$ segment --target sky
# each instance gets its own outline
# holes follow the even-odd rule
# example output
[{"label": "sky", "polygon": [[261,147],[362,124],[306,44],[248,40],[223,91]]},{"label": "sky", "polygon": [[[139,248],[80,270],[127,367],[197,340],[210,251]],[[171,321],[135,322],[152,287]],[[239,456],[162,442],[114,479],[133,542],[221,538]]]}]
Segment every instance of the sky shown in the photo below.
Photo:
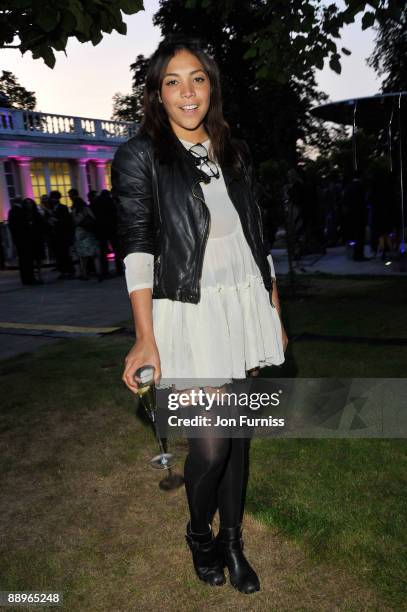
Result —
[{"label": "sky", "polygon": [[[89,43],[81,44],[75,40],[70,40],[67,47],[67,57],[61,52],[56,53],[57,60],[54,69],[50,69],[40,60],[32,60],[30,51],[23,56],[18,50],[0,50],[0,70],[7,70],[13,72],[24,87],[36,93],[38,111],[60,114],[106,119],[111,117],[113,95],[117,92],[124,94],[131,93],[131,75],[129,67],[138,54],[150,55],[158,45],[160,38],[160,30],[152,25],[153,14],[158,10],[159,0],[144,0],[145,10],[131,16],[125,15],[128,30],[126,37],[115,33],[105,35],[101,43],[94,47]],[[332,101],[376,94],[380,88],[380,82],[373,70],[366,66],[366,59],[373,49],[374,33],[371,29],[362,32],[359,19],[342,30],[342,40],[338,40],[340,46],[344,46],[352,51],[352,56],[342,56],[342,72],[339,76],[326,66],[322,71],[317,70],[317,81],[320,88],[327,93]]]}]

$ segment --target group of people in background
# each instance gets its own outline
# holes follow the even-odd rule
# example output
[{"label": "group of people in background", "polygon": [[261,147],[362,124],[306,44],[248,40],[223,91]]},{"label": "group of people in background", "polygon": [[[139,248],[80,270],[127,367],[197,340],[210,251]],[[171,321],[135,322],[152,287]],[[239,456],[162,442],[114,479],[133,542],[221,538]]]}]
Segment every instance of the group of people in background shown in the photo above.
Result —
[{"label": "group of people in background", "polygon": [[[55,261],[55,268],[59,273],[58,279],[75,279],[87,280],[95,275],[100,282],[109,277],[109,253],[115,253],[115,266],[117,275],[123,275],[123,264],[117,253],[117,234],[116,211],[110,191],[104,189],[99,193],[91,190],[87,195],[88,203],[82,198],[76,189],[72,188],[68,193],[71,203],[70,208],[61,202],[62,196],[60,192],[55,190],[41,197],[39,205],[32,199],[17,197],[13,198],[8,216],[8,225],[17,253],[21,282],[26,285],[42,284],[41,271],[45,257]],[[77,274],[75,263],[80,264]]]},{"label": "group of people in background", "polygon": [[400,246],[402,221],[397,181],[387,168],[378,164],[366,172],[349,171],[342,174],[334,168],[328,173],[319,173],[312,169],[299,167],[287,173],[287,180],[283,189],[283,207],[276,197],[268,208],[264,210],[265,230],[268,241],[267,247],[272,248],[277,240],[280,228],[285,228],[285,244],[290,238],[294,259],[299,260],[302,256],[312,254],[325,254],[327,248],[345,245],[349,247],[348,252],[354,261],[362,262],[379,257],[384,261],[393,256],[398,252]]},{"label": "group of people in background", "polygon": [[[348,180],[333,169],[328,176],[321,178],[299,168],[290,174],[283,199],[290,202],[292,214],[283,215],[285,206],[278,205],[278,197],[263,212],[266,245],[268,249],[274,246],[278,230],[285,227],[286,232],[292,235],[295,260],[309,253],[325,253],[327,247],[348,244],[353,245],[352,258],[356,261],[366,261],[365,246],[368,242],[373,257],[380,255],[383,261],[390,253],[398,250],[400,239],[400,212],[398,204],[399,199],[390,175],[386,170],[379,167],[365,177],[355,172]],[[123,264],[117,253],[117,233],[116,210],[110,190],[89,191],[86,203],[73,187],[68,193],[71,203],[70,208],[61,202],[61,193],[56,190],[42,196],[38,206],[33,199],[17,197],[12,200],[8,218],[8,225],[18,255],[20,275],[23,284],[33,285],[42,283],[41,270],[45,257],[54,261],[59,274],[58,279],[78,278],[84,281],[94,275],[101,281],[109,276],[109,253],[115,253],[115,266],[117,275],[122,275],[124,270]],[[369,226],[369,236],[367,241],[366,227]],[[77,273],[75,263],[80,265]]]}]

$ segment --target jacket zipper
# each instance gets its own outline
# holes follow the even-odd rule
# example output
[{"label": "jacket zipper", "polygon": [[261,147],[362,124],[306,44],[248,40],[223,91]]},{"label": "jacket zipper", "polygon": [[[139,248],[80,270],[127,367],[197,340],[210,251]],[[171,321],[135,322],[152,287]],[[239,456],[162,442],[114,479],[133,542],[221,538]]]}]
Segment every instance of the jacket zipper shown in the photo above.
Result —
[{"label": "jacket zipper", "polygon": [[[159,221],[159,231],[161,237],[162,226],[162,222],[160,206],[158,191],[158,188],[156,193],[157,201],[157,206]],[[153,181],[153,185],[156,184],[157,186],[156,173],[155,168],[152,160],[151,157],[150,153],[148,153],[149,158],[151,165]],[[161,252],[157,258],[156,260],[155,258],[154,265],[154,270],[153,275],[155,272],[157,267],[159,263],[160,265],[161,256]]]},{"label": "jacket zipper", "polygon": [[[202,257],[200,259],[198,268],[199,274],[199,281],[194,283],[197,288],[202,275],[203,261],[204,254],[205,252],[206,246],[210,232],[211,224],[211,215],[208,207],[207,206],[205,201],[198,195],[194,191],[195,185],[201,182],[198,180],[193,184],[192,189],[192,194],[202,202],[203,206],[207,209],[208,215],[208,222],[207,224],[204,245],[201,249],[200,256],[202,253]],[[194,280],[195,282],[197,274],[196,273]]]},{"label": "jacket zipper", "polygon": [[[150,154],[149,155],[148,153],[151,164],[153,179],[153,183],[157,184],[156,175],[156,174],[153,162],[152,162]],[[157,205],[159,220],[160,224],[160,228],[162,227],[162,223],[160,206],[158,192],[157,195]]]}]

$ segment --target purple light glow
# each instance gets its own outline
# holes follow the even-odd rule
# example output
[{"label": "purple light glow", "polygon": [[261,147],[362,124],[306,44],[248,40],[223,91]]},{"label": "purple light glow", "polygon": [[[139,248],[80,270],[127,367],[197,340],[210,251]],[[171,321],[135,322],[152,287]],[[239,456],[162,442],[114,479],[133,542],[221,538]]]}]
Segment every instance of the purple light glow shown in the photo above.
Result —
[{"label": "purple light glow", "polygon": [[32,144],[28,141],[17,141],[13,140],[12,142],[6,141],[7,145],[17,149],[20,147],[22,147]]},{"label": "purple light glow", "polygon": [[26,156],[9,156],[9,159],[11,159],[19,162],[24,164],[28,164],[31,160],[33,158]]},{"label": "purple light glow", "polygon": [[87,145],[81,145],[80,148],[85,150],[91,153],[97,153],[103,151],[110,153],[112,152],[112,148],[110,147],[105,146]]}]

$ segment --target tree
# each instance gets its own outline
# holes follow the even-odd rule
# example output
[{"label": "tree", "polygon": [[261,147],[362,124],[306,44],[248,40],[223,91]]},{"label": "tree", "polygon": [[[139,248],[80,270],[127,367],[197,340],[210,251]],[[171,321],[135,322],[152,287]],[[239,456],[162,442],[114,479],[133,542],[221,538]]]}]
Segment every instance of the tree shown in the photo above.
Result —
[{"label": "tree", "polygon": [[0,78],[0,91],[1,99],[0,106],[13,107],[21,109],[34,110],[36,105],[36,98],[35,93],[27,90],[19,84],[17,79],[14,74],[8,71],[2,71],[2,75]]},{"label": "tree", "polygon": [[352,51],[339,46],[340,32],[344,25],[352,23],[357,15],[362,14],[362,28],[366,29],[374,24],[379,9],[385,12],[387,1],[375,0],[368,2],[356,0],[345,0],[345,7],[341,9],[334,3],[328,4],[320,0],[253,0],[243,3],[237,0],[170,0],[162,1],[153,21],[165,36],[175,33],[186,33],[201,38],[204,34],[208,49],[219,65],[221,73],[225,115],[234,132],[248,142],[255,158],[263,184],[271,195],[268,205],[273,207],[276,218],[283,203],[284,212],[291,207],[284,196],[289,178],[308,147],[326,146],[328,134],[322,123],[313,119],[309,112],[311,107],[326,100],[327,96],[316,87],[315,69],[322,69],[327,60],[331,69],[341,73],[341,54],[349,55]]},{"label": "tree", "polygon": [[382,15],[378,15],[378,26],[374,51],[368,60],[368,64],[375,69],[379,76],[385,76],[382,85],[382,92],[398,92],[407,90],[407,6],[404,1],[400,1],[392,3],[391,9]]},{"label": "tree", "polygon": [[[346,25],[354,22],[356,16],[362,14],[362,29],[372,27],[379,15],[383,17],[394,10],[394,6],[403,0],[345,0],[345,6],[342,10],[335,2],[328,5],[320,0],[256,0],[248,3],[256,12],[258,16],[254,23],[248,25],[248,31],[243,41],[249,44],[244,58],[255,61],[257,78],[287,83],[294,75],[302,75],[309,70],[324,68],[324,59],[328,60],[330,68],[337,73],[341,72],[341,54],[350,55],[351,51],[343,47],[339,49],[336,40],[340,38],[340,31]],[[211,14],[219,14],[221,20],[228,20],[231,14],[239,9],[240,0],[185,0],[185,7],[192,10],[200,8]]]},{"label": "tree", "polygon": [[119,121],[127,121],[131,122],[135,121],[139,111],[139,105],[137,99],[132,95],[124,95],[118,92],[113,95],[113,106],[112,119]]},{"label": "tree", "polygon": [[[103,33],[110,33],[114,30],[125,36],[127,29],[122,17],[122,12],[129,15],[144,9],[143,0],[44,0],[40,2],[36,0],[10,0],[0,2],[0,48],[7,49],[19,49],[22,54],[30,50],[34,59],[41,58],[52,69],[56,63],[54,51],[65,51],[68,39],[72,37],[83,43],[90,42],[95,46],[103,39]],[[17,36],[18,42],[14,43]]]},{"label": "tree", "polygon": [[[311,106],[326,99],[325,95],[317,90],[314,69],[311,65],[296,70],[298,78],[281,79],[270,76],[266,79],[259,77],[257,59],[251,56],[249,37],[255,32],[261,32],[264,27],[263,0],[242,3],[232,0],[216,3],[187,2],[187,11],[183,0],[160,1],[160,8],[153,18],[154,24],[160,27],[163,36],[185,32],[202,39],[203,32],[207,50],[217,61],[221,74],[225,115],[235,134],[247,140],[259,165],[268,161],[268,167],[275,178],[286,176],[287,167],[296,165],[298,158],[298,140],[313,145],[321,126],[308,113]],[[276,63],[282,66],[294,66],[297,52],[292,48],[292,56],[288,57],[285,43],[290,35],[288,22],[272,40]]]},{"label": "tree", "polygon": [[[211,4],[208,10],[199,3],[185,10],[184,0],[172,0],[167,2],[160,2],[160,7],[153,20],[155,25],[159,26],[163,36],[185,33],[201,39],[208,52],[213,56],[220,68],[224,113],[234,135],[247,141],[254,156],[263,189],[259,201],[264,213],[266,240],[272,241],[277,224],[286,224],[284,190],[291,169],[297,166],[301,152],[298,144],[300,140],[304,145],[315,144],[324,128],[308,112],[313,105],[326,99],[326,95],[319,91],[316,85],[314,69],[310,66],[303,70],[300,79],[259,78],[257,61],[249,52],[251,47],[249,37],[255,31],[261,31],[264,26],[262,0],[240,3],[233,1],[227,3]],[[282,33],[280,42],[274,37],[276,57],[280,57],[281,66],[286,59]],[[290,63],[296,60],[292,57]]]},{"label": "tree", "polygon": [[119,93],[115,93],[113,100],[113,111],[112,118],[116,120],[134,121],[139,122],[142,117],[142,98],[147,69],[149,61],[144,55],[138,55],[135,62],[131,64],[130,69],[133,74],[132,81],[132,93],[129,95],[123,95]]}]

